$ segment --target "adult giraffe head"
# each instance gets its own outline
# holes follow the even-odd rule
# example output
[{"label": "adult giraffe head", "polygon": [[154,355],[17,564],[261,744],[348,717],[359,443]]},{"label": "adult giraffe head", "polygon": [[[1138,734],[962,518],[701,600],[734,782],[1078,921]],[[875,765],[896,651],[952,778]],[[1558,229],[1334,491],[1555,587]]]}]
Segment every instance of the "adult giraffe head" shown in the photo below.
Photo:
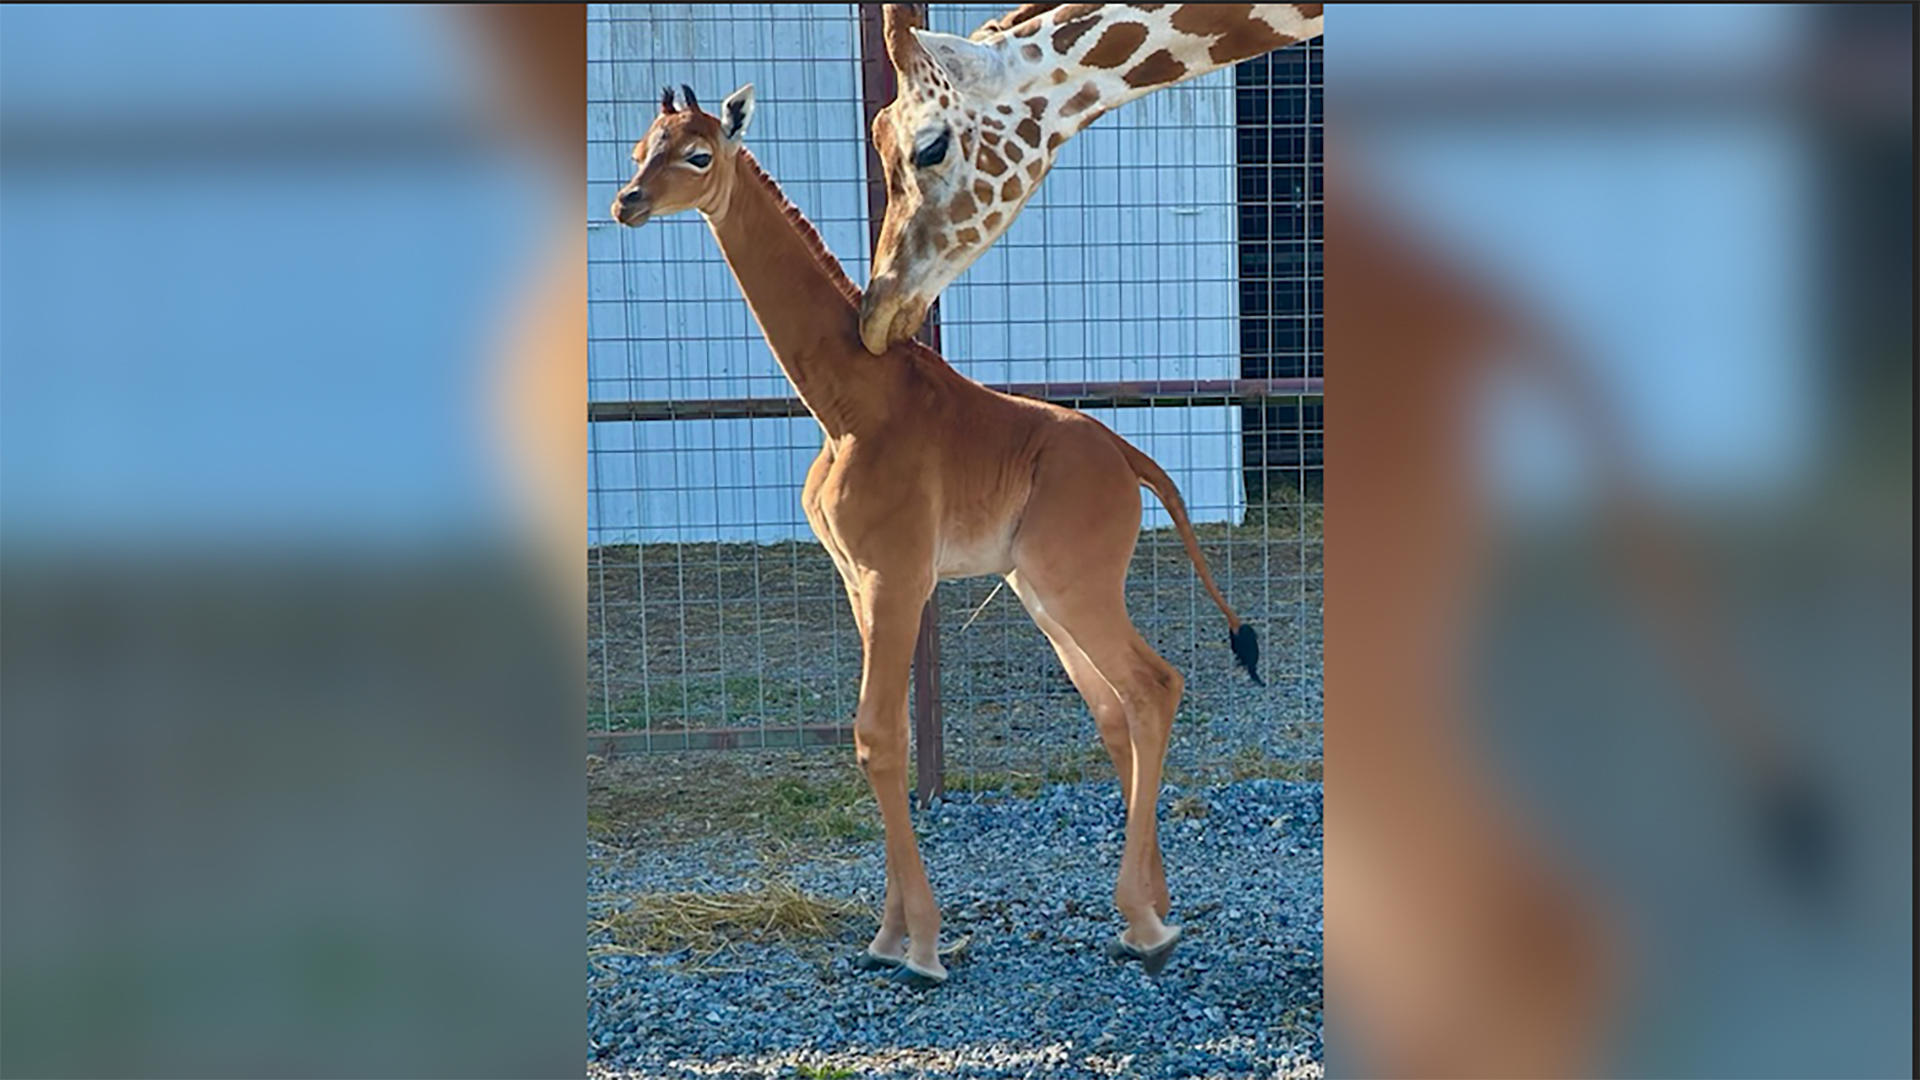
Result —
[{"label": "adult giraffe head", "polygon": [[[1009,113],[994,108],[1011,74],[998,47],[921,29],[910,5],[888,4],[884,14],[885,47],[896,74],[897,97],[874,117],[871,134],[888,184],[888,202],[861,311],[861,334],[868,349],[876,354],[917,332],[934,297],[997,237],[1031,188],[1027,171],[1008,161]],[[1043,171],[1046,166],[1035,145],[1011,151],[1018,163]]]},{"label": "adult giraffe head", "polygon": [[888,203],[861,308],[861,340],[875,355],[917,332],[933,299],[1002,235],[1037,188],[1062,144],[1105,112],[1151,91],[1321,33],[1320,5],[1172,4],[1031,4],[985,25],[970,38],[925,31],[910,5],[889,4],[883,17],[886,49],[896,75],[897,95],[873,120],[872,136],[888,186]]}]

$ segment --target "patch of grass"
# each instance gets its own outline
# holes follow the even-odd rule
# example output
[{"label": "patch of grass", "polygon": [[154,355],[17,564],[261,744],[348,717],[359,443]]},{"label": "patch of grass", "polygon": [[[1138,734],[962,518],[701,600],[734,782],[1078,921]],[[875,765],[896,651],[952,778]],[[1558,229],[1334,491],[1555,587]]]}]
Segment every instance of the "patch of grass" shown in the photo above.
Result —
[{"label": "patch of grass", "polygon": [[1224,527],[1228,537],[1243,542],[1270,537],[1277,539],[1318,542],[1323,534],[1323,508],[1318,501],[1286,500],[1249,506],[1241,525]]},{"label": "patch of grass", "polygon": [[606,701],[590,695],[588,721],[590,730],[631,731],[643,730],[666,731],[693,728],[737,726],[754,720],[774,725],[793,725],[817,719],[821,695],[806,688],[799,676],[692,674],[685,677],[654,674],[642,691],[625,693]]},{"label": "patch of grass", "polygon": [[588,799],[587,820],[589,835],[597,839],[608,840],[624,837],[658,821],[663,807],[659,793],[644,789],[622,786],[590,786]]},{"label": "patch of grass", "polygon": [[793,842],[872,839],[880,834],[879,815],[865,779],[849,768],[813,768],[800,775],[758,775],[740,770],[731,763],[710,756],[691,759],[677,772],[658,767],[665,762],[625,762],[590,773],[587,814],[589,835],[606,842],[644,841],[654,845],[722,833],[753,839]]},{"label": "patch of grass", "polygon": [[858,1075],[852,1068],[830,1064],[814,1065],[796,1065],[794,1074],[797,1080],[851,1080]]},{"label": "patch of grass", "polygon": [[1194,793],[1189,793],[1178,798],[1169,809],[1169,817],[1176,820],[1195,819],[1207,817],[1210,809],[1205,799]]},{"label": "patch of grass", "polygon": [[645,893],[633,896],[624,910],[589,923],[590,929],[609,933],[616,950],[655,955],[688,949],[709,956],[732,942],[785,942],[818,941],[837,935],[848,920],[863,913],[862,907],[851,902],[814,896],[783,880],[772,880],[753,890],[709,893],[697,892]]},{"label": "patch of grass", "polygon": [[998,792],[1021,798],[1030,798],[1039,794],[1047,785],[1107,779],[1111,778],[1111,767],[1103,751],[1097,749],[1071,754],[1056,760],[1042,770],[976,771],[949,773],[943,777],[944,785],[948,790],[970,792]]},{"label": "patch of grass", "polygon": [[830,838],[835,839],[870,839],[879,835],[879,810],[864,779],[815,782],[781,776],[767,785],[764,818],[773,834],[784,839]]},{"label": "patch of grass", "polygon": [[1266,779],[1321,782],[1323,778],[1323,762],[1319,759],[1290,759],[1275,757],[1262,747],[1255,745],[1242,748],[1228,763],[1233,780]]},{"label": "patch of grass", "polygon": [[1044,788],[1046,781],[1040,773],[1006,772],[981,772],[977,771],[943,777],[943,785],[947,790],[977,793],[1003,793],[1019,798],[1030,798],[1035,796]]}]

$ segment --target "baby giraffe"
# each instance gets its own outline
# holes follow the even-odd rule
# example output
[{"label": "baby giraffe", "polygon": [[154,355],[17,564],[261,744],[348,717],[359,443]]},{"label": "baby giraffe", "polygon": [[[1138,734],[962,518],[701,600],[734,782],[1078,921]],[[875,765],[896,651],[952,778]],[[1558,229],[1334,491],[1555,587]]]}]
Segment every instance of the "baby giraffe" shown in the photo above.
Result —
[{"label": "baby giraffe", "polygon": [[824,433],[824,443],[806,478],[801,501],[812,529],[837,566],[863,640],[863,671],[854,726],[856,754],[878,802],[885,829],[886,890],[881,924],[861,960],[918,985],[937,985],[947,977],[937,949],[940,917],[914,837],[907,794],[908,696],[911,657],[923,606],[940,579],[1002,575],[1049,641],[1090,709],[1120,780],[1128,818],[1114,900],[1127,925],[1107,952],[1158,973],[1181,934],[1163,921],[1170,907],[1155,826],[1162,765],[1184,678],[1143,640],[1128,617],[1123,586],[1141,521],[1140,485],[1153,489],[1175,523],[1200,579],[1227,619],[1231,652],[1256,680],[1257,641],[1215,586],[1174,483],[1156,463],[1103,425],[1071,409],[997,392],[961,375],[930,349],[911,339],[870,354],[859,336],[859,293],[814,231],[741,144],[755,105],[751,84],[728,96],[717,117],[700,110],[690,90],[663,93],[659,114],[631,153],[638,170],[616,196],[611,215],[625,226],[694,208],[705,218],[777,360]]}]

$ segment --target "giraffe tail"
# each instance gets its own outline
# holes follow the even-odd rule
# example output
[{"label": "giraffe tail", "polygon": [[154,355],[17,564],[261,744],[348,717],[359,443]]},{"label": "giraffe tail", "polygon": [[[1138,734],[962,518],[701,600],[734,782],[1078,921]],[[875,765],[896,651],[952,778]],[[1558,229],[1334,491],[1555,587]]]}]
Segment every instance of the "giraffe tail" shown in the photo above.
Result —
[{"label": "giraffe tail", "polygon": [[1206,559],[1200,548],[1179,492],[1171,477],[1151,458],[1115,433],[1114,440],[1139,482],[1154,492],[1172,519],[1202,583],[1227,620],[1230,648],[1235,658],[1256,685],[1266,685],[1258,673],[1258,637],[1253,627],[1243,622],[1229,604],[1215,582]]}]

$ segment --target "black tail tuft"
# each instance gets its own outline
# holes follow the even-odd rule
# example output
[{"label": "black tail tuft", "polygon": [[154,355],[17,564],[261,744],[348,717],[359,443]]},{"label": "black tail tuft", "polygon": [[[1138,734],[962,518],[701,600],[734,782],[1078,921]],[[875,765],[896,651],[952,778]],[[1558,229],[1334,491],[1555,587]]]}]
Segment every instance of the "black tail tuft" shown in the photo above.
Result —
[{"label": "black tail tuft", "polygon": [[1249,624],[1243,624],[1237,630],[1230,632],[1229,640],[1232,651],[1237,661],[1248,673],[1256,685],[1265,686],[1258,672],[1259,643],[1254,628]]}]

